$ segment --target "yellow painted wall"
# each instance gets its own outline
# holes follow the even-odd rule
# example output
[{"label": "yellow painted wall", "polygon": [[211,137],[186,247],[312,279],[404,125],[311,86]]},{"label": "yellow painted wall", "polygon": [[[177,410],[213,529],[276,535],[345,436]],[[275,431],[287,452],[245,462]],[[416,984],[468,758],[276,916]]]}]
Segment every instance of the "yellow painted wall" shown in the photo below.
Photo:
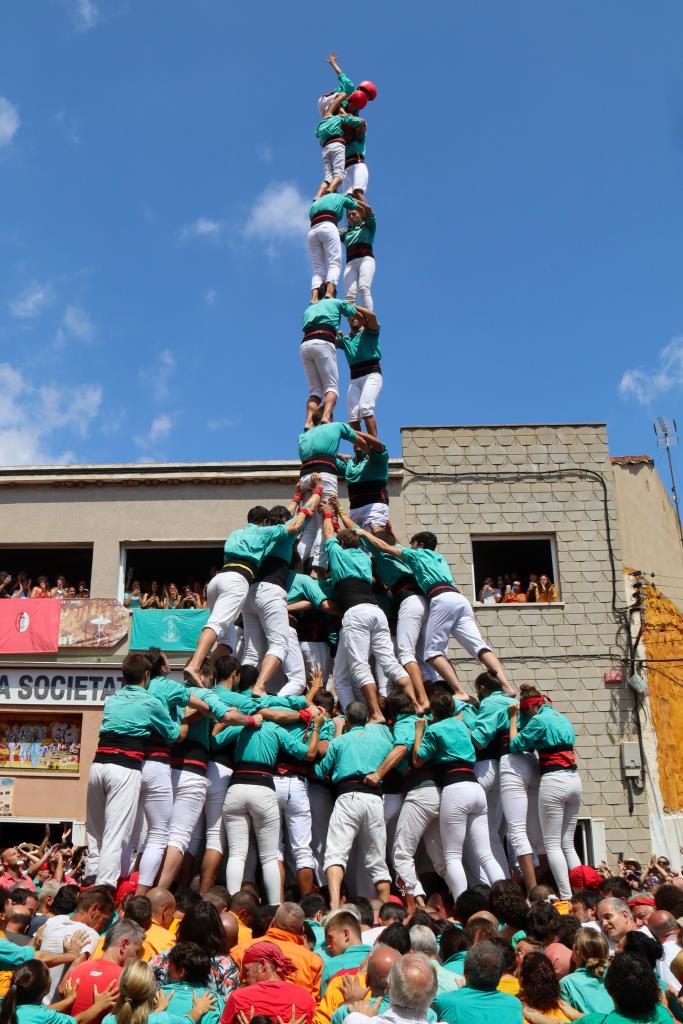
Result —
[{"label": "yellow painted wall", "polygon": [[666,811],[677,812],[683,810],[683,699],[683,616],[675,604],[667,598],[653,585],[643,587],[645,611],[645,623],[643,638],[647,661],[647,678],[651,711],[657,738],[658,760],[661,793]]}]

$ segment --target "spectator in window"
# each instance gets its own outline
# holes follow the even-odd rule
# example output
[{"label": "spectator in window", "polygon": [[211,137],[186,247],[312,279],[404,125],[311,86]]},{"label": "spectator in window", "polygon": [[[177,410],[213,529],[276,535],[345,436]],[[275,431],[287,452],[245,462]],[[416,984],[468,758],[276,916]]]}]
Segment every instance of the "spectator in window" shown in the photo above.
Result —
[{"label": "spectator in window", "polygon": [[49,598],[51,595],[51,590],[49,586],[49,582],[46,576],[42,575],[38,577],[37,585],[32,588],[31,592],[31,596],[33,599],[44,598]]},{"label": "spectator in window", "polygon": [[29,599],[32,591],[32,581],[30,577],[24,573],[20,573],[18,577],[18,587],[12,594],[12,598],[19,599]]},{"label": "spectator in window", "polygon": [[180,608],[198,608],[198,601],[201,602],[201,595],[196,595],[190,585],[185,585],[183,589],[183,593],[180,604]]},{"label": "spectator in window", "polygon": [[10,599],[14,583],[11,576],[6,570],[0,570],[0,599],[5,598]]},{"label": "spectator in window", "polygon": [[527,600],[526,592],[523,590],[521,582],[516,576],[512,583],[506,586],[504,597],[503,599],[505,603],[525,603]]},{"label": "spectator in window", "polygon": [[66,598],[70,600],[76,599],[77,595],[76,588],[72,586],[67,589]]},{"label": "spectator in window", "polygon": [[165,606],[163,595],[160,593],[158,580],[152,580],[149,585],[149,590],[142,596],[141,607],[147,609],[163,609]]},{"label": "spectator in window", "polygon": [[166,608],[174,609],[182,606],[182,598],[177,586],[173,581],[164,589],[164,594],[163,596]]},{"label": "spectator in window", "polygon": [[85,587],[80,590],[77,596],[79,600],[88,600],[90,596],[89,588]]},{"label": "spectator in window", "polygon": [[551,603],[557,600],[557,592],[554,584],[546,574],[542,574],[539,579],[538,592],[536,598],[537,602]]},{"label": "spectator in window", "polygon": [[537,602],[538,584],[538,575],[530,572],[526,595],[527,601],[533,603]]},{"label": "spectator in window", "polygon": [[495,582],[493,577],[489,576],[485,580],[479,594],[479,602],[490,605],[500,603],[502,599],[502,595],[500,589],[495,586]]},{"label": "spectator in window", "polygon": [[61,599],[65,598],[67,594],[67,590],[65,577],[61,575],[57,577],[55,588],[52,588],[51,595],[52,597]]},{"label": "spectator in window", "polygon": [[131,590],[124,593],[124,606],[133,609],[140,608],[142,599],[141,594],[141,585],[139,579],[132,582]]}]

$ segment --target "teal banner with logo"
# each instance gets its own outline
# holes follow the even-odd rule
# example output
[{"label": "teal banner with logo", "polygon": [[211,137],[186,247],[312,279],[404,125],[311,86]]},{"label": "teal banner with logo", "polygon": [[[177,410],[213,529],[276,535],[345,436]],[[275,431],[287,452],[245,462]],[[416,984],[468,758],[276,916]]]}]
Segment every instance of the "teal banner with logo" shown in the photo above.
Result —
[{"label": "teal banner with logo", "polygon": [[176,651],[189,652],[195,649],[200,632],[209,619],[209,609],[177,609],[173,610],[135,609],[132,614],[131,650],[145,650],[150,647],[158,647],[164,651]]}]

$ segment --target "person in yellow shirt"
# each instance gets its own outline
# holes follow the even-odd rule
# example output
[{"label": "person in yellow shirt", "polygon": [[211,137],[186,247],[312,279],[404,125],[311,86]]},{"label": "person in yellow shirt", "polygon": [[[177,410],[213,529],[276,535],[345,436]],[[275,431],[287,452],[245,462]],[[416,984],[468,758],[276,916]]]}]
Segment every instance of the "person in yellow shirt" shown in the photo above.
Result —
[{"label": "person in yellow shirt", "polygon": [[514,948],[509,940],[501,936],[493,935],[490,940],[500,950],[503,955],[503,973],[497,987],[499,992],[500,991],[513,996],[518,996],[520,989],[520,984],[518,979],[515,975],[517,964]]}]

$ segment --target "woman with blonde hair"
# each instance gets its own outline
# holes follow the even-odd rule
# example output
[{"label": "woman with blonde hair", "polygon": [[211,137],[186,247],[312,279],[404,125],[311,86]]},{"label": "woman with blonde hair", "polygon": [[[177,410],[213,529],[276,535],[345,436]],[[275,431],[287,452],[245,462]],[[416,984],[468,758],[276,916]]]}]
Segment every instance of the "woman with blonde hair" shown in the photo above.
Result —
[{"label": "woman with blonde hair", "polygon": [[188,1018],[195,1024],[215,1005],[215,996],[207,992],[198,997],[193,994],[192,1009],[185,1015],[179,1016],[166,1012],[174,992],[157,993],[156,979],[149,963],[135,959],[126,965],[119,980],[119,993],[117,1002],[112,1011],[103,1018],[102,1024],[188,1024]]},{"label": "woman with blonde hair", "polygon": [[614,1009],[614,1001],[605,988],[605,977],[609,964],[609,946],[603,935],[594,928],[580,928],[576,934],[572,950],[572,960],[575,970],[560,980],[560,991],[563,999],[578,1011],[585,1014],[594,1012],[609,1013]]}]

